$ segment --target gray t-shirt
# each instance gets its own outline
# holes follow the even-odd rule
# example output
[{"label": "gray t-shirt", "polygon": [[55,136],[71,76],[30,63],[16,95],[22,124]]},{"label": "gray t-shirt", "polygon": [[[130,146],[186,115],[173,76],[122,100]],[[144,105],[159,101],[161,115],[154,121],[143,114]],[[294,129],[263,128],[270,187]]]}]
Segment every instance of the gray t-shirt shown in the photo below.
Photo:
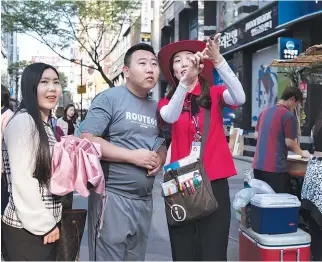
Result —
[{"label": "gray t-shirt", "polygon": [[[157,102],[149,98],[139,98],[132,93],[124,86],[110,88],[102,92],[94,99],[83,123],[82,132],[94,134],[96,136],[102,136],[104,133],[104,139],[117,146],[131,150],[140,149],[145,149],[152,150],[155,141],[159,134],[159,129],[157,123]],[[152,196],[152,190],[154,181],[154,177],[147,177],[148,170],[128,163],[118,163],[101,161],[102,166],[105,176],[107,190],[134,199],[150,199]]]}]

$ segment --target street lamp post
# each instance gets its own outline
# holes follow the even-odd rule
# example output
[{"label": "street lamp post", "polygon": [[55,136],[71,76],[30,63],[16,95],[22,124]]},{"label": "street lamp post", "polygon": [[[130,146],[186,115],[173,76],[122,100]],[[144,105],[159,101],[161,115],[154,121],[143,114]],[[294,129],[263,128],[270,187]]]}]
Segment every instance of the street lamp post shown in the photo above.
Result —
[{"label": "street lamp post", "polygon": [[[80,77],[81,78],[80,81],[80,86],[84,85],[83,84],[83,78],[82,80],[83,74],[83,59],[77,60],[75,59],[71,59],[71,62],[78,64],[80,64],[81,68]],[[83,119],[83,94],[81,91],[81,99],[80,103],[81,107],[80,111],[81,117],[81,122]],[[80,63],[77,62],[80,61]]]},{"label": "street lamp post", "polygon": [[[81,117],[81,122],[83,119],[83,109],[82,111],[83,105],[83,93],[81,93],[81,104],[80,102],[81,106],[81,113],[80,111]],[[83,61],[81,58],[80,62],[81,68],[81,75],[80,73],[81,79],[81,87],[83,83],[82,80],[82,71],[83,65]]]}]

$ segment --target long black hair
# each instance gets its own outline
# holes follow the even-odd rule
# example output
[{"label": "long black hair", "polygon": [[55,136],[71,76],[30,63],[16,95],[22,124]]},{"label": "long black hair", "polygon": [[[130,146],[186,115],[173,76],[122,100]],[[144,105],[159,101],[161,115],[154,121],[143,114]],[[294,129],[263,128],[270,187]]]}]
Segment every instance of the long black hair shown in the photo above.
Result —
[{"label": "long black hair", "polygon": [[50,65],[42,63],[35,63],[30,65],[25,68],[22,74],[21,81],[21,88],[22,100],[17,111],[17,112],[23,109],[25,109],[27,112],[33,119],[35,123],[35,133],[39,133],[39,143],[38,148],[35,149],[36,155],[35,169],[33,174],[36,179],[42,184],[47,184],[51,176],[51,158],[48,138],[41,115],[40,106],[39,108],[37,93],[37,88],[43,73],[47,69],[53,69],[56,73],[59,79],[59,75],[56,69]]},{"label": "long black hair", "polygon": [[[191,98],[192,108],[195,112],[194,108],[197,107],[203,107],[209,109],[210,109],[211,105],[210,86],[208,82],[200,75],[199,76],[199,81],[201,88],[201,93],[199,97],[192,95]],[[173,64],[175,53],[170,60],[170,66],[169,64],[171,74],[174,81],[175,86],[171,86],[171,88],[167,96],[167,98],[169,101],[172,97],[176,89],[179,84],[179,80],[174,76]]]},{"label": "long black hair", "polygon": [[322,109],[321,107],[320,113],[317,118],[314,126],[313,133],[313,140],[318,140],[318,136],[321,135],[321,132],[320,132],[322,128]]},{"label": "long black hair", "polygon": [[8,88],[2,84],[1,85],[1,107],[3,106],[9,108],[10,108],[10,94]]},{"label": "long black hair", "polygon": [[76,111],[76,109],[74,105],[73,104],[69,104],[65,107],[64,112],[63,120],[67,122],[68,121],[67,112],[69,108],[73,107],[74,109],[74,114],[72,118],[71,119],[74,124],[76,123],[77,116]]}]

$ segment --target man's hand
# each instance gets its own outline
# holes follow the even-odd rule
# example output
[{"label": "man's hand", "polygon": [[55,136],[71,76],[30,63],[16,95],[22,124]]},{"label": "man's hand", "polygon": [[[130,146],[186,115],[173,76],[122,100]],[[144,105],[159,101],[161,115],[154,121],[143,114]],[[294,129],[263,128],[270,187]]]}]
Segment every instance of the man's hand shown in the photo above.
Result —
[{"label": "man's hand", "polygon": [[138,150],[133,150],[132,162],[134,165],[145,168],[150,170],[155,168],[158,164],[158,156],[156,152],[150,151],[146,149],[136,149]]},{"label": "man's hand", "polygon": [[311,153],[310,155],[309,151],[305,150],[302,150],[302,155],[301,153],[302,158],[304,158],[311,159]]},{"label": "man's hand", "polygon": [[154,176],[158,175],[159,172],[163,165],[163,160],[161,156],[159,155],[161,154],[157,154],[157,166],[154,168],[148,171],[148,176]]},{"label": "man's hand", "polygon": [[49,235],[44,236],[44,245],[51,243],[53,243],[57,241],[58,239],[59,241],[60,236],[60,232],[58,227],[56,227],[53,231],[48,234]]},{"label": "man's hand", "polygon": [[148,175],[149,176],[154,176],[158,175],[159,172],[164,165],[166,160],[167,153],[167,149],[166,146],[161,146],[158,151],[157,154],[158,158],[157,159],[157,166],[155,167],[151,170],[149,170]]}]

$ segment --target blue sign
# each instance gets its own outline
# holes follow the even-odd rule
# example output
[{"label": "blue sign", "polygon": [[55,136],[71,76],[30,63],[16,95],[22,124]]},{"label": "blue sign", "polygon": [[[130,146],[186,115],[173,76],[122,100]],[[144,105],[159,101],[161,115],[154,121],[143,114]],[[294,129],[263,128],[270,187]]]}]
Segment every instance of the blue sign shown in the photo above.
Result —
[{"label": "blue sign", "polygon": [[293,38],[279,37],[278,40],[279,58],[282,60],[288,60],[296,58],[302,51],[302,41],[299,39]]},{"label": "blue sign", "polygon": [[[221,77],[220,76],[217,70],[215,68],[213,71],[214,80],[214,84],[217,85],[223,85],[225,84]],[[234,70],[233,65],[231,64],[229,64],[229,65],[232,70],[233,72]]]},{"label": "blue sign", "polygon": [[[322,12],[322,1],[278,1],[278,10],[280,10],[278,13],[278,25],[281,25],[289,22],[304,16],[315,13]],[[282,13],[282,10],[286,10],[284,11]]]},{"label": "blue sign", "polygon": [[[233,110],[231,108],[225,107],[223,110],[222,114],[224,123],[224,125],[232,125],[232,118]],[[225,85],[224,81],[223,81],[218,72],[215,68],[213,71],[214,79],[214,84],[217,85]],[[231,64],[229,64],[230,67],[233,71],[233,65]]]},{"label": "blue sign", "polygon": [[222,111],[224,125],[232,125],[233,114],[233,110],[231,108],[227,107],[226,106],[223,110],[223,113]]},{"label": "blue sign", "polygon": [[9,87],[10,96],[13,96],[14,94],[14,90],[12,86],[10,89]]}]

